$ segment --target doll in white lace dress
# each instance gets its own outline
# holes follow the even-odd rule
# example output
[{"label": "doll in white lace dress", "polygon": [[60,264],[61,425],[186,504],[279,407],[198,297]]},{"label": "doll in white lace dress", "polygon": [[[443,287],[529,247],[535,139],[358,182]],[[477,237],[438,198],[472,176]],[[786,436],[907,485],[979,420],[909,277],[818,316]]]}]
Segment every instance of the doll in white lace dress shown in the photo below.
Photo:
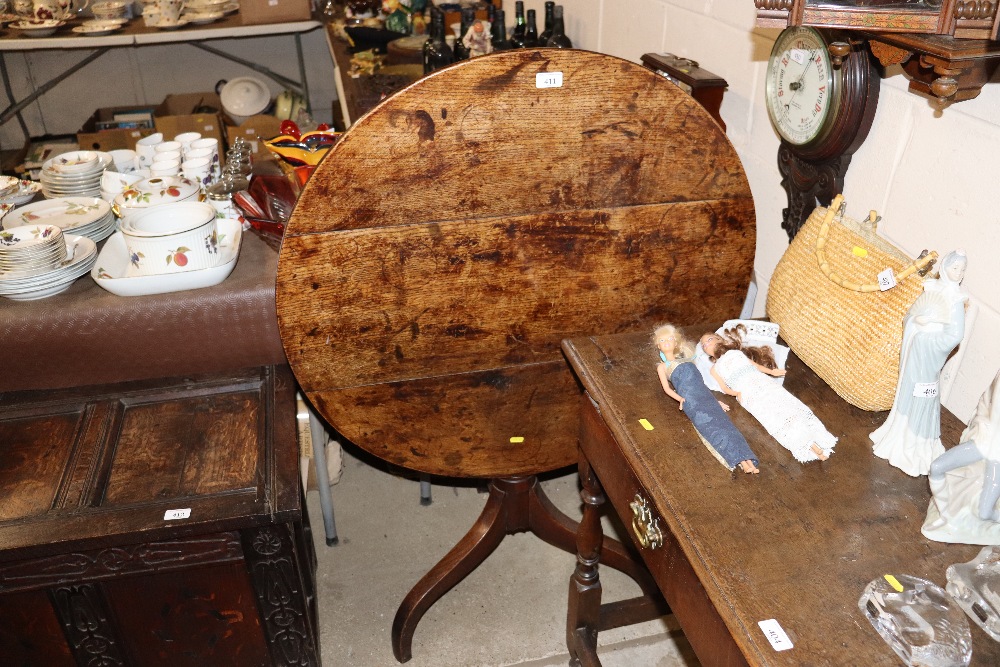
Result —
[{"label": "doll in white lace dress", "polygon": [[711,372],[726,394],[735,396],[740,404],[763,425],[768,432],[799,461],[804,463],[815,460],[826,460],[832,453],[837,440],[807,406],[771,378],[785,375],[785,371],[776,367],[772,351],[767,347],[743,347],[740,326],[721,335],[705,334],[700,340],[702,348],[715,362]]}]

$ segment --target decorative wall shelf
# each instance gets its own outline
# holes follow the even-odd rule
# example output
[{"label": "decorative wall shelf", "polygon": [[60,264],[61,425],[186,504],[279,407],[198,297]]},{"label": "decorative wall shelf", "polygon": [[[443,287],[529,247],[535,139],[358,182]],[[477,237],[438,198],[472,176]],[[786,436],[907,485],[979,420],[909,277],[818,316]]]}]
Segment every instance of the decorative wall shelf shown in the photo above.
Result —
[{"label": "decorative wall shelf", "polygon": [[754,0],[757,11],[757,27],[777,27],[808,26],[822,28],[838,28],[868,31],[947,35],[959,38],[980,39],[997,39],[1000,20],[997,10],[998,0]]}]

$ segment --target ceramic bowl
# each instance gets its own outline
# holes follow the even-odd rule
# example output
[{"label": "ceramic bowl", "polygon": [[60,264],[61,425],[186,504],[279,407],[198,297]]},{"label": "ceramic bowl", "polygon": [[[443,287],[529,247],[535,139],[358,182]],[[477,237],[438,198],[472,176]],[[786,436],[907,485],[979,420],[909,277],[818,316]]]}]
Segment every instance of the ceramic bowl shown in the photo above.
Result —
[{"label": "ceramic bowl", "polygon": [[193,201],[168,204],[137,212],[122,224],[121,232],[125,239],[130,261],[128,275],[137,276],[175,273],[210,268],[218,261],[218,241],[215,210],[210,204]]},{"label": "ceramic bowl", "polygon": [[101,177],[101,189],[115,194],[119,194],[142,179],[137,174],[129,174],[110,171],[105,171]]},{"label": "ceramic bowl", "polygon": [[51,162],[51,169],[59,174],[67,175],[88,173],[97,171],[99,168],[99,157],[97,153],[93,151],[71,151],[73,152],[64,153],[53,158]]},{"label": "ceramic bowl", "polygon": [[96,18],[106,20],[124,18],[126,14],[128,5],[124,1],[118,0],[105,0],[103,1],[94,3],[91,7],[92,12]]},{"label": "ceramic bowl", "polygon": [[270,103],[270,91],[265,82],[253,77],[240,77],[230,81],[224,85],[220,93],[221,102],[224,109],[234,122],[240,124],[252,116],[263,112]]}]

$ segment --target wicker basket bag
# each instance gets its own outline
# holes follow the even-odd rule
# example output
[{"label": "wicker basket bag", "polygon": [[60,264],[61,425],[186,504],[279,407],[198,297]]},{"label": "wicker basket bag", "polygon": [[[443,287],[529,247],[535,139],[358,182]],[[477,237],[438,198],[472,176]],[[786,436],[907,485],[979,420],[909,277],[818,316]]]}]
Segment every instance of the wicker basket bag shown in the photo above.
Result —
[{"label": "wicker basket bag", "polygon": [[[798,357],[850,404],[865,410],[879,411],[891,408],[897,382],[904,315],[922,291],[922,278],[937,257],[937,252],[923,253],[915,262],[876,233],[877,216],[873,210],[867,222],[859,222],[844,216],[843,197],[838,195],[829,208],[816,207],[779,261],[769,285],[766,309],[769,318],[780,325],[781,336]],[[896,284],[887,289],[879,281]]]}]

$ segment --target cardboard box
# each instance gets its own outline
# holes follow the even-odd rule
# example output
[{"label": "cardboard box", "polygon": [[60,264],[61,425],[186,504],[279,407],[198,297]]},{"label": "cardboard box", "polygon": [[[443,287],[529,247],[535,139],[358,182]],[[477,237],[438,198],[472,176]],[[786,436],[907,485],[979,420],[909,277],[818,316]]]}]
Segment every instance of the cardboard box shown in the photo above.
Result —
[{"label": "cardboard box", "polygon": [[143,137],[155,132],[154,128],[125,127],[118,129],[100,129],[98,127],[113,123],[116,115],[141,113],[152,109],[148,104],[140,106],[113,107],[97,109],[77,133],[77,141],[81,150],[96,150],[107,151],[119,149],[134,149],[136,142]]},{"label": "cardboard box", "polygon": [[242,0],[240,4],[240,13],[243,25],[278,23],[300,21],[306,21],[311,19],[311,0]]},{"label": "cardboard box", "polygon": [[219,140],[220,151],[225,151],[224,120],[221,101],[217,93],[198,93],[170,94],[156,109],[154,115],[156,131],[163,133],[165,141],[171,141],[176,135],[186,132],[198,132],[205,138],[213,137]]},{"label": "cardboard box", "polygon": [[[152,107],[150,105],[100,108],[88,120],[77,134],[77,140],[81,150],[95,150],[108,151],[118,149],[134,149],[138,139],[160,131],[168,141],[178,134],[191,131],[198,132],[204,137],[213,137],[219,140],[220,148],[224,149],[224,124],[221,101],[216,93],[202,93],[170,94],[160,104]],[[136,118],[151,110],[153,114],[153,128],[98,129],[102,126],[114,123],[115,117]],[[198,114],[195,109],[203,109]]]},{"label": "cardboard box", "polygon": [[227,140],[231,146],[236,137],[241,137],[250,143],[255,157],[268,157],[272,155],[263,142],[280,134],[281,121],[272,115],[256,115],[249,118],[238,126],[227,124],[226,129]]}]

